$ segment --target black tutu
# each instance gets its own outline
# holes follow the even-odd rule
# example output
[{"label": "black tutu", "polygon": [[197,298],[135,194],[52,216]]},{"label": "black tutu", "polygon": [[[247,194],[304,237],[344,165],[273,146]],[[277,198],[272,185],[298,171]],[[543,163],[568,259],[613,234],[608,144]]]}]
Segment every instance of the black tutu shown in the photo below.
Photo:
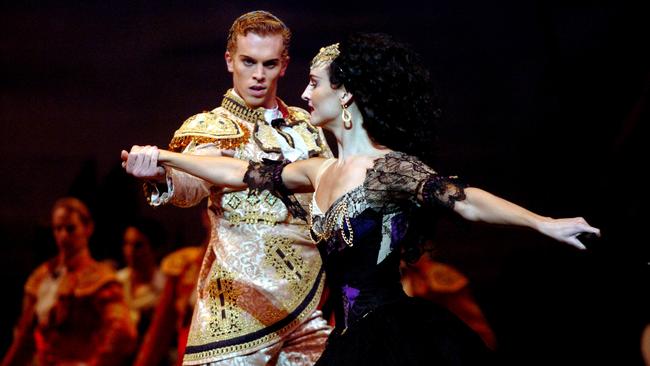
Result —
[{"label": "black tutu", "polygon": [[485,345],[481,338],[451,312],[437,305],[422,299],[407,298],[382,306],[371,312],[344,331],[337,329],[330,337],[325,351],[317,363],[316,366],[369,365],[444,365],[464,366],[469,365],[494,365],[494,355]]}]

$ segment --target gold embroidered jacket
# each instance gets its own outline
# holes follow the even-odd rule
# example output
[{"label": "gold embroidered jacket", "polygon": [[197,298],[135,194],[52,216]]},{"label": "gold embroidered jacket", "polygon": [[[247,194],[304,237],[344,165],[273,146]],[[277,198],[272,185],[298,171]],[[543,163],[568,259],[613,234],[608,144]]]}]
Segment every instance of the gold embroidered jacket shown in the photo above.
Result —
[{"label": "gold embroidered jacket", "polygon": [[[190,328],[183,364],[192,365],[208,363],[255,351],[277,342],[297,327],[315,311],[321,296],[324,278],[319,253],[309,237],[305,222],[291,216],[282,201],[266,191],[254,194],[247,191],[229,192],[183,172],[168,170],[168,192],[149,197],[153,205],[169,202],[184,207],[196,205],[207,197],[211,228],[211,235],[197,284],[197,299]],[[281,138],[264,119],[264,109],[252,110],[231,90],[225,94],[221,107],[190,117],[175,133],[170,145],[171,149],[197,155],[218,155],[221,149],[233,149],[237,158],[250,161],[282,159],[282,151],[277,138]],[[278,103],[287,125],[297,132],[312,156],[331,156],[330,152],[320,131],[309,124],[307,112],[299,108],[288,106],[278,99]],[[299,202],[309,202],[311,195],[298,195]]]}]

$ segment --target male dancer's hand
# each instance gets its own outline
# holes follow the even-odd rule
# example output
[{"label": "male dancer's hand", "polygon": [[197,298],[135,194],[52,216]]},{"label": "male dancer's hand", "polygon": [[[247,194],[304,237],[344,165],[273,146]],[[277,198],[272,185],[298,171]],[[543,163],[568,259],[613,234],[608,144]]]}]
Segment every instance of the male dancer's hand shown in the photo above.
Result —
[{"label": "male dancer's hand", "polygon": [[129,152],[123,149],[121,153],[122,165],[125,169],[127,173],[141,179],[150,180],[160,182],[164,182],[166,173],[164,168],[158,165],[158,160],[159,152],[157,146],[142,146],[134,145]]}]

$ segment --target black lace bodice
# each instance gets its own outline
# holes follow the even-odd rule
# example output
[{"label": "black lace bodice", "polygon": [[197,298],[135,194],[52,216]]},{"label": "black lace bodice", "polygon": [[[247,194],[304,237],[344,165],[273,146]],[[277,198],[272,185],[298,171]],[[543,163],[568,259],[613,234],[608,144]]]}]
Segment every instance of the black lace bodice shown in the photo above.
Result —
[{"label": "black lace bodice", "polygon": [[[325,213],[311,216],[312,236],[317,243],[323,257],[328,281],[335,296],[340,296],[341,301],[336,305],[337,326],[347,327],[379,306],[396,301],[404,296],[401,285],[399,269],[400,257],[400,247],[406,238],[411,214],[416,206],[438,205],[452,209],[456,201],[464,200],[464,186],[454,177],[442,176],[416,158],[400,152],[391,152],[375,160],[373,167],[368,170],[363,184],[349,191],[337,199]],[[278,174],[265,173],[267,183],[273,176],[278,185]],[[247,176],[262,176],[258,174],[247,174]],[[284,191],[276,187],[275,192]]]}]

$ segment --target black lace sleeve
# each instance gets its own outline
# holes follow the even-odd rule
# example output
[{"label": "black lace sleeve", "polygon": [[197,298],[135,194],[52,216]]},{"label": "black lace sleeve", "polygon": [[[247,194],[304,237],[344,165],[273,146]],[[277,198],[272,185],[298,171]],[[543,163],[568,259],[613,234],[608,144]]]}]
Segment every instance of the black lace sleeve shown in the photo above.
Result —
[{"label": "black lace sleeve", "polygon": [[427,203],[430,204],[436,202],[448,208],[454,208],[455,202],[465,200],[466,196],[464,190],[468,186],[462,182],[460,182],[457,176],[442,176],[437,174],[427,178],[422,185],[422,188],[419,197],[421,197],[423,203]]},{"label": "black lace sleeve", "polygon": [[249,166],[242,181],[249,187],[249,194],[258,194],[265,190],[267,190],[282,201],[290,212],[292,216],[303,220],[307,220],[307,213],[290,190],[283,183],[281,174],[284,167],[291,161],[277,161],[265,159],[261,162],[256,162],[250,161]]},{"label": "black lace sleeve", "polygon": [[387,205],[408,201],[424,206],[441,205],[452,209],[456,202],[466,199],[464,189],[466,185],[459,181],[457,177],[452,177],[440,175],[431,168],[416,158],[400,152],[393,152],[378,160],[373,168],[369,173],[366,183],[366,189],[370,195],[375,195],[378,200],[383,201],[382,207],[391,208]]}]

